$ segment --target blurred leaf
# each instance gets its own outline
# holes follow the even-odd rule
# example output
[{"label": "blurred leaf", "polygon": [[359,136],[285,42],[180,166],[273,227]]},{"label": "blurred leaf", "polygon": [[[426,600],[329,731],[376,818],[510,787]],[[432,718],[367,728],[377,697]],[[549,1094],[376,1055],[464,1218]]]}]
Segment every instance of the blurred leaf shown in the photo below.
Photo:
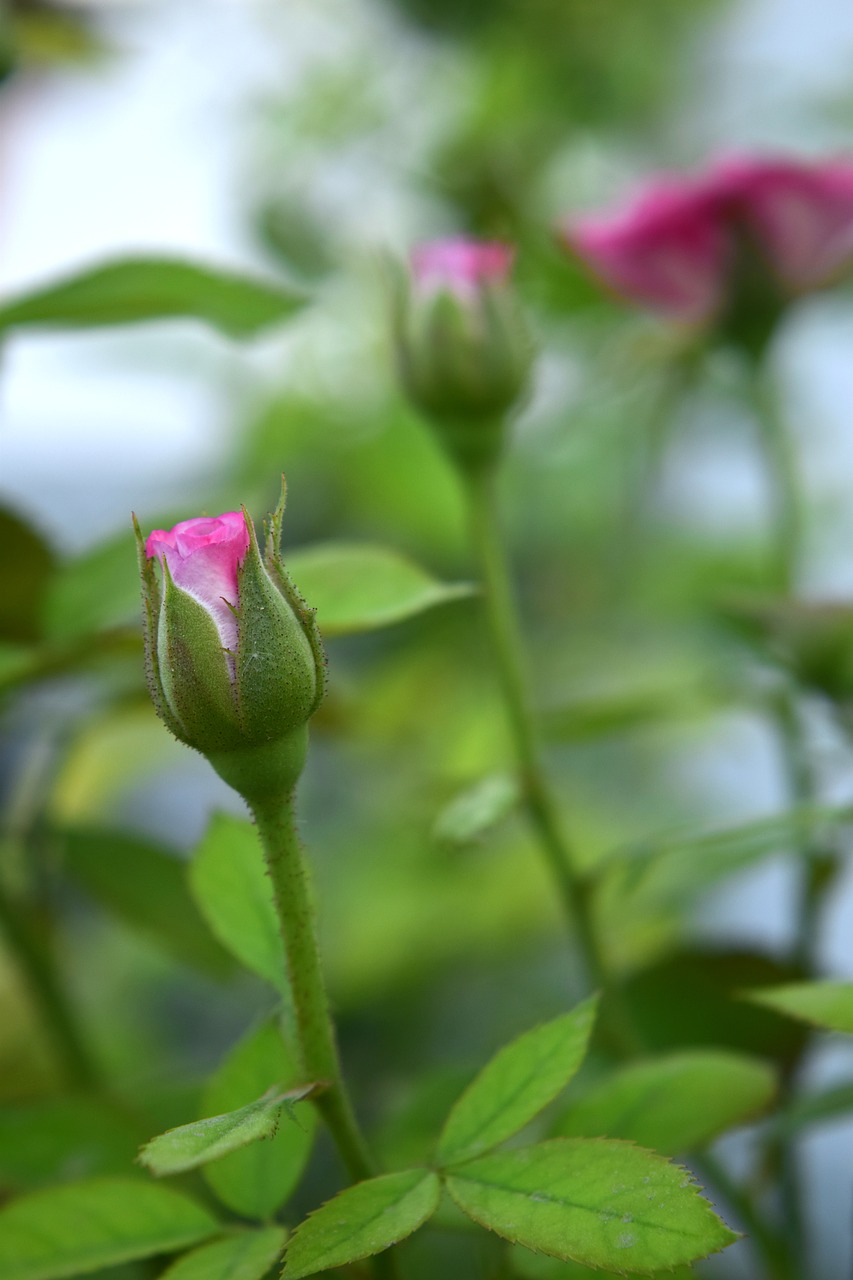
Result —
[{"label": "blurred leaf", "polygon": [[49,639],[58,642],[67,642],[103,629],[132,623],[141,624],[141,594],[133,532],[129,528],[99,543],[89,551],[60,565],[48,592],[45,603],[45,626]]},{"label": "blurred leaf", "polygon": [[770,1119],[769,1124],[772,1131],[786,1137],[792,1137],[808,1126],[850,1115],[853,1111],[853,1081],[812,1093],[802,1095],[791,1100],[784,1109]]},{"label": "blurred leaf", "polygon": [[745,1123],[766,1108],[773,1099],[777,1082],[773,1071],[764,1063],[744,1056],[718,1051],[680,1053],[625,1065],[579,1095],[560,1116],[553,1129],[554,1136],[575,1137],[609,1137],[630,1140],[664,1155],[674,1155],[701,1147],[730,1128]]},{"label": "blurred leaf", "polygon": [[78,328],[115,325],[170,318],[199,319],[231,338],[247,338],[283,320],[306,301],[303,297],[281,286],[235,272],[174,259],[153,257],[120,260],[91,267],[54,284],[32,290],[0,306],[0,330],[25,327]]},{"label": "blurred leaf", "polygon": [[471,595],[475,588],[465,583],[447,584],[439,582],[418,566],[396,552],[379,546],[341,542],[321,544],[289,552],[286,558],[287,568],[309,606],[316,611],[322,634],[330,636],[370,630],[404,620],[437,605]]},{"label": "blurred leaf", "polygon": [[196,903],[214,935],[244,965],[267,980],[289,999],[289,992],[284,951],[274,904],[272,888],[256,830],[249,822],[224,814],[215,814],[194,856],[189,873],[191,890]]},{"label": "blurred leaf", "polygon": [[423,1169],[414,1169],[373,1178],[346,1189],[308,1217],[296,1230],[288,1245],[282,1280],[294,1280],[374,1255],[412,1234],[433,1214],[439,1203],[440,1184],[436,1173]]},{"label": "blurred leaf", "polygon": [[599,1139],[557,1139],[537,1145],[485,1156],[456,1168],[447,1178],[448,1191],[469,1217],[512,1242],[556,1257],[623,1271],[651,1272],[680,1265],[716,1252],[737,1239],[701,1197],[687,1171],[655,1154],[622,1142]]},{"label": "blurred leaf", "polygon": [[[234,1152],[204,1169],[204,1177],[219,1199],[233,1211],[247,1217],[265,1220],[273,1216],[298,1184],[312,1147],[316,1123],[313,1107],[301,1107],[292,1122],[281,1124],[272,1139]],[[236,1046],[214,1074],[205,1090],[202,1105],[206,1112],[230,1110],[247,1104],[273,1086],[285,1088],[298,1084],[299,1069],[274,1020],[261,1025]]]},{"label": "blurred leaf", "polygon": [[277,1087],[269,1090],[257,1100],[235,1110],[182,1125],[152,1139],[143,1146],[137,1158],[157,1177],[175,1174],[213,1162],[249,1144],[275,1136],[278,1129],[282,1107],[300,1101],[316,1090],[316,1085],[310,1084],[281,1092]]},{"label": "blurred leaf", "polygon": [[141,1136],[136,1124],[115,1105],[91,1097],[73,1096],[0,1107],[0,1185],[7,1189],[30,1190],[52,1183],[126,1171],[132,1167]]},{"label": "blurred leaf", "polygon": [[241,1231],[226,1238],[203,1246],[181,1257],[161,1275],[160,1280],[262,1280],[282,1253],[287,1234],[284,1228],[272,1226],[253,1231]]},{"label": "blurred leaf", "polygon": [[[715,1045],[784,1062],[795,1062],[807,1040],[807,1032],[772,1010],[751,1007],[739,997],[744,988],[763,983],[781,982],[797,975],[792,969],[767,956],[744,950],[727,951],[695,948],[676,952],[630,976],[621,989],[639,1036],[649,1053]],[[608,1000],[604,995],[602,1017]]]},{"label": "blurred leaf", "polygon": [[219,1233],[221,1225],[200,1205],[174,1190],[138,1179],[102,1178],[39,1191],[9,1203],[0,1212],[0,1274],[4,1280],[57,1280],[131,1260],[176,1251]]},{"label": "blurred leaf", "polygon": [[436,820],[433,830],[434,837],[442,843],[461,846],[472,843],[500,822],[519,805],[522,797],[517,779],[507,774],[494,774],[468,787],[443,808]]},{"label": "blurred leaf", "polygon": [[853,983],[825,980],[743,991],[744,998],[827,1030],[853,1034]]},{"label": "blurred leaf", "polygon": [[0,543],[3,547],[2,588],[0,592],[0,640],[22,643],[38,640],[41,630],[41,615],[45,593],[55,565],[54,555],[45,540],[20,518],[8,510],[0,508]]},{"label": "blurred leaf", "polygon": [[836,699],[853,697],[853,604],[840,601],[810,601],[746,598],[730,601],[723,614],[736,624],[741,633],[755,644],[764,657],[784,665],[804,684],[819,690]]},{"label": "blurred leaf", "polygon": [[633,892],[654,892],[676,902],[687,894],[696,894],[728,875],[735,873],[780,850],[804,849],[826,840],[829,831],[853,821],[853,809],[850,805],[836,806],[800,805],[787,811],[715,831],[679,836],[667,836],[612,851],[599,867],[616,871],[623,877],[626,889]]},{"label": "blurred leaf", "polygon": [[229,954],[218,943],[199,914],[188,887],[186,864],[151,841],[119,832],[70,827],[58,832],[64,862],[72,874],[101,905],[159,943],[178,960],[218,977],[233,975],[235,967]]},{"label": "blurred leaf", "polygon": [[585,1055],[597,1011],[598,999],[594,996],[567,1014],[525,1033],[499,1051],[479,1074],[453,1107],[439,1139],[437,1158],[443,1164],[454,1164],[485,1152],[519,1131],[559,1094],[579,1068]]}]

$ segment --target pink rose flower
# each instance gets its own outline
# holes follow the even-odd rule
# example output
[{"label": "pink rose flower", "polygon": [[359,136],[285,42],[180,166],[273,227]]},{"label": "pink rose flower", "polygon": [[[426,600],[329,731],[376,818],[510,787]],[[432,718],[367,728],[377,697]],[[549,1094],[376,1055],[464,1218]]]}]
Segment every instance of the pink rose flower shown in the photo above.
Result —
[{"label": "pink rose flower", "polygon": [[773,282],[784,297],[824,286],[853,258],[853,162],[834,161],[817,164],[785,159],[729,157],[717,161],[705,174],[694,177],[660,176],[620,211],[568,220],[560,228],[563,239],[617,294],[688,323],[708,322],[722,310],[738,283],[733,275],[739,252],[756,248],[763,256],[770,295]]},{"label": "pink rose flower", "polygon": [[567,222],[560,228],[565,241],[616,293],[690,323],[704,320],[721,305],[729,247],[714,201],[705,184],[695,180],[661,176],[623,209],[611,214],[592,215]]},{"label": "pink rose flower", "polygon": [[249,537],[243,513],[229,512],[217,517],[199,517],[180,522],[168,531],[154,530],[145,541],[145,553],[149,559],[158,558],[167,565],[174,583],[200,603],[212,616],[220,635],[223,647],[232,652],[237,648],[237,624],[233,610],[238,604],[238,585],[237,570],[249,547]]},{"label": "pink rose flower", "polygon": [[800,292],[824,286],[853,255],[853,162],[837,161],[814,164],[782,159],[757,160],[737,157],[720,161],[710,175],[710,182],[717,193],[722,211],[729,219],[742,218],[766,254],[779,280],[792,292]]},{"label": "pink rose flower", "polygon": [[500,242],[490,242],[461,237],[455,237],[424,243],[413,250],[411,256],[412,275],[417,286],[427,291],[444,288],[454,292],[467,293],[474,292],[482,285],[492,283],[504,284],[508,280],[514,257],[513,248]]}]

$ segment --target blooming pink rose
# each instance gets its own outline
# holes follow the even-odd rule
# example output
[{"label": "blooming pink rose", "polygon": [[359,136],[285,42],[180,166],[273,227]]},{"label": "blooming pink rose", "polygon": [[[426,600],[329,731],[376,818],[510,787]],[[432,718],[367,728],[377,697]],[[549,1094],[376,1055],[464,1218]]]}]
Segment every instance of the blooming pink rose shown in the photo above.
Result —
[{"label": "blooming pink rose", "polygon": [[853,256],[853,163],[841,161],[814,164],[782,159],[733,158],[721,160],[712,171],[709,180],[717,194],[724,217],[742,218],[764,251],[780,281],[795,293],[824,285]]},{"label": "blooming pink rose", "polygon": [[204,606],[214,619],[224,648],[234,651],[237,641],[237,625],[233,611],[238,601],[238,585],[237,570],[249,547],[249,537],[243,513],[229,512],[217,517],[199,517],[180,522],[169,531],[155,530],[146,538],[145,551],[149,560],[158,557],[167,565],[174,583]]},{"label": "blooming pink rose", "polygon": [[569,220],[560,228],[564,240],[616,293],[690,323],[708,321],[721,310],[738,282],[731,276],[744,244],[762,252],[765,268],[784,296],[826,285],[853,256],[853,162],[835,161],[818,164],[783,159],[730,157],[717,161],[703,176],[657,178],[622,211]]},{"label": "blooming pink rose", "polygon": [[461,237],[455,237],[422,244],[414,249],[411,256],[412,273],[417,286],[426,289],[445,288],[459,292],[475,292],[480,285],[491,283],[505,283],[508,279],[514,256],[513,248],[500,242],[490,242]]},{"label": "blooming pink rose", "polygon": [[723,283],[729,247],[712,195],[701,181],[661,176],[625,208],[615,213],[587,216],[564,223],[561,229],[564,240],[615,292],[691,323],[704,320],[718,308],[723,298]]}]

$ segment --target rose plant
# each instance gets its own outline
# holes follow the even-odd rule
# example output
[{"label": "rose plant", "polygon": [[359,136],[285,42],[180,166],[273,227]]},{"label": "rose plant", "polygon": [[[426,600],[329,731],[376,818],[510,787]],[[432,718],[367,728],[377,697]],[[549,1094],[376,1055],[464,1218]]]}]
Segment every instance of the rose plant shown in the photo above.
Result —
[{"label": "rose plant", "polygon": [[[796,600],[795,474],[767,450],[779,482],[774,534],[787,600],[739,611],[758,623],[738,676],[779,737],[789,810],[730,829],[640,840],[623,814],[640,772],[606,744],[615,732],[667,721],[652,697],[555,706],[537,688],[576,660],[575,615],[627,667],[649,607],[630,580],[608,601],[600,585],[611,567],[597,542],[581,546],[575,501],[603,544],[612,533],[607,485],[535,504],[511,433],[535,376],[533,331],[511,275],[517,249],[502,241],[461,237],[421,244],[394,277],[390,324],[401,391],[429,429],[436,451],[392,407],[388,433],[353,432],[345,456],[293,483],[315,520],[345,532],[353,512],[341,498],[349,480],[398,521],[417,496],[468,531],[454,553],[472,563],[475,585],[442,583],[412,560],[380,545],[334,541],[282,551],[284,492],[259,539],[248,506],[151,530],[135,522],[138,577],[133,579],[124,539],[112,558],[57,568],[31,529],[9,521],[18,558],[43,575],[44,600],[23,611],[1,675],[13,693],[61,675],[88,689],[93,664],[103,671],[103,705],[138,716],[141,667],[160,723],[145,721],[159,753],[194,749],[247,809],[216,816],[187,861],[131,832],[79,821],[90,736],[30,822],[26,787],[8,827],[9,864],[0,877],[0,922],[44,1029],[53,1075],[29,1120],[48,1156],[25,1161],[0,1130],[0,1174],[12,1194],[0,1210],[0,1275],[5,1280],[49,1280],[111,1272],[124,1280],[262,1280],[282,1264],[284,1280],[328,1272],[381,1279],[691,1274],[693,1264],[734,1244],[766,1280],[803,1280],[808,1274],[795,1136],[821,1108],[849,1109],[849,1090],[813,1103],[804,1086],[809,1024],[845,1032],[853,1026],[850,984],[821,981],[819,935],[848,811],[821,804],[801,685],[850,716],[847,684],[826,679],[811,612]],[[843,276],[853,251],[853,170],[846,164],[724,158],[699,177],[659,179],[624,213],[569,222],[563,238],[611,290],[715,342],[740,343],[754,370],[792,301]],[[97,1008],[110,965],[80,982],[61,960],[61,917],[72,929],[82,894],[204,976],[180,988],[188,1039],[243,1037],[208,1071],[197,1098],[161,1087],[172,1060],[152,1047],[149,1073],[113,1066],[115,1004]],[[678,935],[697,900],[725,874],[783,846],[797,861],[796,917],[786,957],[689,948]],[[712,1144],[777,1107],[753,1138],[751,1177],[736,1178]],[[528,557],[517,576],[504,537],[502,482],[512,466],[525,501],[515,525]],[[681,601],[692,631],[719,635],[719,606]],[[488,1033],[448,1061],[490,1003]],[[301,425],[285,426],[313,458],[316,417]],[[143,639],[122,609],[142,585]],[[142,959],[141,996],[120,1003],[142,1019],[150,964]],[[845,671],[843,627],[832,628],[833,671]],[[60,305],[82,305],[91,283],[65,285]],[[471,596],[432,626],[430,610]],[[661,783],[645,795],[648,811],[661,808]],[[266,492],[271,469],[266,455],[255,487]],[[530,966],[523,947],[547,944]],[[781,585],[765,565],[764,592]],[[397,460],[388,486],[384,451]]]}]

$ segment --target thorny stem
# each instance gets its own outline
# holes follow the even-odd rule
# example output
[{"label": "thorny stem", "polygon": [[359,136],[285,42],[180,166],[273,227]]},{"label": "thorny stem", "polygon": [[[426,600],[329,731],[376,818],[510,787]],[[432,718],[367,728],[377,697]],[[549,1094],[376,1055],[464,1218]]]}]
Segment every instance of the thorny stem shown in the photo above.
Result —
[{"label": "thorny stem", "polygon": [[290,795],[282,801],[252,802],[252,808],[263,844],[274,893],[292,994],[302,1068],[308,1081],[323,1082],[326,1086],[317,1098],[317,1105],[332,1135],[347,1170],[356,1181],[371,1177],[376,1171],[359,1126],[344,1082],[320,964],[313,910],[302,852],[294,824],[293,799]]}]

